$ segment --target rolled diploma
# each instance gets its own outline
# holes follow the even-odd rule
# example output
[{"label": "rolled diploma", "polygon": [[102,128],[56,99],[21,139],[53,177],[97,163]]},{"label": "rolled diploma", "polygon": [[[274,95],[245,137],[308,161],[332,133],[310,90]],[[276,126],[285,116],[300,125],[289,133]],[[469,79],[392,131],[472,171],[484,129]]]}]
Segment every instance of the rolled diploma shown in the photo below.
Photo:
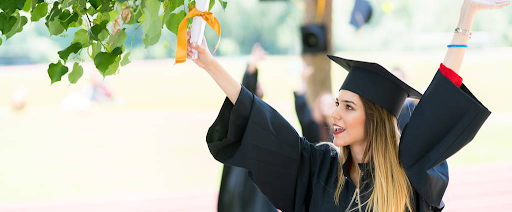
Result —
[{"label": "rolled diploma", "polygon": [[[191,34],[190,43],[194,42],[197,45],[201,45],[201,43],[203,36],[206,22],[204,21],[202,17],[194,17],[193,20],[191,30]],[[197,10],[204,12],[204,11],[208,10],[208,8],[210,0],[196,0],[196,6]],[[198,55],[196,50],[192,49],[192,50],[194,54],[192,58],[193,59],[197,59]]]}]

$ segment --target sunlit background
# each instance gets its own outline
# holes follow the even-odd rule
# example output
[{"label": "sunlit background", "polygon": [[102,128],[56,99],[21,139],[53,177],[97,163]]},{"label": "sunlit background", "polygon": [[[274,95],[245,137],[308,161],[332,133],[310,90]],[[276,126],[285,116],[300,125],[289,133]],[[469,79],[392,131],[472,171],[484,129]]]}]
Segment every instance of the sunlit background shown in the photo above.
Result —
[{"label": "sunlit background", "polygon": [[[215,211],[222,167],[210,154],[205,141],[206,132],[215,119],[225,97],[207,73],[190,61],[174,66],[176,35],[164,29],[160,42],[155,46],[144,48],[141,31],[127,30],[129,47],[133,38],[131,58],[133,62],[121,69],[119,74],[102,79],[91,62],[84,63],[84,74],[77,84],[71,85],[65,80],[51,85],[47,72],[48,64],[58,60],[57,52],[68,46],[76,29],[67,30],[68,37],[50,37],[44,21],[25,25],[23,32],[4,42],[0,48],[0,211]],[[445,195],[446,211],[509,211],[512,206],[512,143],[507,133],[512,129],[512,107],[510,98],[512,71],[512,8],[506,8],[499,11],[479,12],[473,25],[473,35],[460,73],[466,85],[481,102],[493,112],[473,141],[448,161],[450,166],[450,185]],[[409,84],[421,91],[425,90],[443,59],[457,22],[462,1],[442,1],[369,0],[373,8],[372,20],[358,31],[349,23],[354,1],[333,0],[332,13],[332,38],[335,55],[353,59],[377,62],[388,68],[401,67],[408,76]],[[259,42],[269,54],[259,65],[259,79],[265,94],[264,100],[279,111],[300,133],[300,126],[294,110],[293,91],[298,88],[302,63],[300,54],[302,47],[300,29],[306,8],[303,1],[261,2],[257,0],[230,0],[226,11],[216,5],[212,10],[222,26],[222,37],[216,56],[222,65],[237,79],[241,80],[247,65],[247,57],[254,43]],[[332,91],[338,89],[347,73],[338,66],[332,63]],[[212,50],[219,36],[207,26],[205,35]],[[16,104],[22,100],[26,103],[20,108]]]}]

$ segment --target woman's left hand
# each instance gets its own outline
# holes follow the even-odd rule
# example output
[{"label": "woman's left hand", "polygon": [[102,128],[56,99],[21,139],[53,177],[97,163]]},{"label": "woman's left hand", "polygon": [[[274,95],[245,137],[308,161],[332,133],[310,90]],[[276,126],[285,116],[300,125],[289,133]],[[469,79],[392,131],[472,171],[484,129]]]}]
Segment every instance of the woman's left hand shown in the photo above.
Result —
[{"label": "woman's left hand", "polygon": [[502,8],[511,4],[510,0],[464,0],[464,4],[469,7],[475,11],[484,10],[491,10],[498,9]]}]

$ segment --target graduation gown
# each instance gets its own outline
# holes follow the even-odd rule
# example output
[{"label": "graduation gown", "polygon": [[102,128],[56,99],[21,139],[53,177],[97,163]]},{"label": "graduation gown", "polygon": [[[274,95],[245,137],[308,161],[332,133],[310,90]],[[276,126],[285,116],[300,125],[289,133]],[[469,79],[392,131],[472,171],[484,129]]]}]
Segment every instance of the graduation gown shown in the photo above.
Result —
[{"label": "graduation gown", "polygon": [[[217,118],[209,130],[206,138],[209,149],[214,158],[223,163],[248,169],[250,177],[264,195],[278,208],[284,212],[293,211],[344,211],[348,207],[356,187],[348,175],[339,197],[340,205],[335,205],[333,196],[337,182],[338,156],[328,145],[317,146],[300,137],[287,121],[274,109],[242,87],[235,106],[226,98]],[[399,156],[408,177],[413,187],[416,211],[435,211],[443,208],[442,200],[448,181],[448,172],[445,160],[471,141],[490,113],[471,93],[464,84],[459,88],[438,71],[413,113],[409,122],[403,131],[399,147]],[[370,165],[359,164],[362,171],[362,183],[369,177]],[[361,186],[361,194],[365,193],[372,186]],[[362,195],[363,202],[368,196]]]},{"label": "graduation gown", "polygon": [[[248,176],[248,170],[244,168],[236,167],[228,165],[224,165],[223,170],[221,183],[218,200],[217,209],[220,212],[276,212],[276,209],[269,201],[255,186],[252,180]],[[254,73],[250,74],[246,71],[241,84],[246,87],[249,92],[255,93],[257,80],[258,70]]]}]

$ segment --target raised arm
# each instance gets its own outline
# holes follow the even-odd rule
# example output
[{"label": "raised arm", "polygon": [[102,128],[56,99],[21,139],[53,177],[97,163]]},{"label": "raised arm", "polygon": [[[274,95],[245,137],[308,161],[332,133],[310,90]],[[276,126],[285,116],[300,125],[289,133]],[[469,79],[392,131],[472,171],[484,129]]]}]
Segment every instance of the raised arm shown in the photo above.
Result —
[{"label": "raised arm", "polygon": [[[510,5],[510,0],[464,0],[461,10],[459,21],[457,25],[457,28],[465,29],[470,31],[472,27],[472,23],[478,10],[487,10],[498,9]],[[443,64],[447,67],[453,70],[454,72],[459,73],[460,68],[467,48],[453,47],[448,49],[446,55],[444,59]],[[459,33],[455,33],[450,44],[457,45],[467,45],[470,38],[469,36],[464,34]]]},{"label": "raised arm", "polygon": [[[189,43],[187,50],[187,58],[191,59],[193,54],[191,49],[197,50],[198,54],[198,58],[193,60],[197,65],[207,71],[208,73],[214,80],[224,92],[231,102],[235,104],[238,97],[240,93],[241,87],[240,83],[231,76],[220,64],[212,55],[209,50],[206,41],[203,36],[202,44],[201,46]],[[190,34],[189,32],[187,41],[190,38]]]}]

